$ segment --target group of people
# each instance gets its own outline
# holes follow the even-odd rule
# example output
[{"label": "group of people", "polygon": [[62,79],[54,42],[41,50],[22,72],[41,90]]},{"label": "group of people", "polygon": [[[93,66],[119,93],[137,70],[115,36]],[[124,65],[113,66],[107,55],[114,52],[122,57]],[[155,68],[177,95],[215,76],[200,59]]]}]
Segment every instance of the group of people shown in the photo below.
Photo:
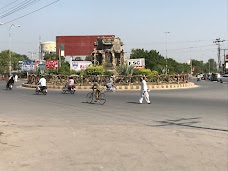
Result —
[{"label": "group of people", "polygon": [[[147,85],[146,78],[147,77],[143,76],[141,82],[141,93],[139,101],[140,105],[143,101],[143,98],[149,104],[150,104],[149,95],[149,90]],[[98,100],[100,93],[102,90],[103,89],[101,85],[100,85],[96,82],[95,82],[92,87],[93,90],[95,90],[96,100]],[[38,86],[39,84],[41,89],[47,88],[46,85],[46,79],[43,74],[38,82]],[[74,77],[70,77],[68,83],[67,81],[66,86],[69,90],[74,86],[75,82],[73,78]],[[14,84],[15,78],[13,75],[8,81],[6,87],[6,89],[8,89],[10,84]],[[113,76],[111,76],[108,83],[106,84],[106,88],[111,88],[113,85]]]},{"label": "group of people", "polygon": [[[149,91],[148,86],[146,81],[146,77],[144,76],[140,79],[142,79],[141,82],[141,93],[139,101],[140,105],[141,103],[142,105],[144,98],[145,100],[149,105],[151,103],[149,97],[149,93],[150,89]],[[95,96],[96,94],[96,101],[100,99],[98,99],[99,97],[99,95],[102,90],[102,86],[100,85],[96,82],[95,82],[92,87],[93,90],[96,89]],[[109,88],[113,85],[113,77],[110,77],[109,83],[106,84],[106,87]]]}]

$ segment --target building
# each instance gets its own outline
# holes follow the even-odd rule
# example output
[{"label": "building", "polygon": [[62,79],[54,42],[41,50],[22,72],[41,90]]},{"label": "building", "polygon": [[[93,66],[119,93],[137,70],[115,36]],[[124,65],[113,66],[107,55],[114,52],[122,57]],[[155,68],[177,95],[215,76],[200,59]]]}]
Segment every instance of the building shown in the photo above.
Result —
[{"label": "building", "polygon": [[92,35],[90,36],[56,36],[56,53],[59,57],[59,55],[64,56],[87,56],[91,55],[91,54],[96,47],[94,44],[96,41],[98,37],[111,37],[115,35]]},{"label": "building", "polygon": [[49,54],[55,54],[56,52],[56,42],[52,41],[47,41],[49,42],[44,42],[40,43],[40,49],[41,57],[41,61],[43,59],[44,55]]}]

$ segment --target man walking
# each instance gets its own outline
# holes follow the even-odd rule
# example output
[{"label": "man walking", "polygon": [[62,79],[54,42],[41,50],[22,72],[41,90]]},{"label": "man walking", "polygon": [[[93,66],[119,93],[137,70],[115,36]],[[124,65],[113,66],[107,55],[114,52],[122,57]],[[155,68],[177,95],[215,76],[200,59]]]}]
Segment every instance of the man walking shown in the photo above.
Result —
[{"label": "man walking", "polygon": [[143,100],[144,97],[145,99],[148,104],[150,104],[149,96],[147,83],[146,82],[146,77],[144,76],[142,77],[141,88],[141,95],[139,101],[140,104],[142,104]]}]

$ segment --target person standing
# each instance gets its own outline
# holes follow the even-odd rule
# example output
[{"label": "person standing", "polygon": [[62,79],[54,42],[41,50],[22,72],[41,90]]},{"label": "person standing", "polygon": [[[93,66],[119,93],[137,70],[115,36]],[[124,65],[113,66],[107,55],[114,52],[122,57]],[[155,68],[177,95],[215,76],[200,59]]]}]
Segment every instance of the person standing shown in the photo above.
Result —
[{"label": "person standing", "polygon": [[15,82],[17,82],[18,81],[18,77],[16,73],[15,78]]},{"label": "person standing", "polygon": [[144,97],[146,101],[149,105],[150,103],[149,96],[147,82],[146,81],[146,77],[144,76],[142,77],[141,88],[141,97],[140,95],[139,103],[142,104],[143,100]]}]

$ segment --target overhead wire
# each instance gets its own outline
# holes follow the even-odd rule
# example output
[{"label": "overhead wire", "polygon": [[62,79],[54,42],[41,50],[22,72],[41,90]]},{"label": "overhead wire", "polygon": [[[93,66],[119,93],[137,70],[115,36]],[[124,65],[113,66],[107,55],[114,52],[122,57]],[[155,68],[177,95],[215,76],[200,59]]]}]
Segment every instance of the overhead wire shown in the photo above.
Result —
[{"label": "overhead wire", "polygon": [[56,3],[61,0],[55,0],[57,1],[53,1],[53,2],[46,5],[40,8],[38,8],[38,9],[28,13],[19,17],[9,21],[5,22],[4,25],[12,22],[25,17],[36,12],[41,10]]},{"label": "overhead wire", "polygon": [[5,6],[1,8],[0,9],[1,10],[9,6],[19,0],[16,0],[12,2]]},{"label": "overhead wire", "polygon": [[19,5],[19,6],[13,9],[5,14],[0,16],[1,19],[6,17],[19,11],[25,8],[34,4],[39,1],[41,0],[26,0],[28,1],[24,1],[24,3]]}]

